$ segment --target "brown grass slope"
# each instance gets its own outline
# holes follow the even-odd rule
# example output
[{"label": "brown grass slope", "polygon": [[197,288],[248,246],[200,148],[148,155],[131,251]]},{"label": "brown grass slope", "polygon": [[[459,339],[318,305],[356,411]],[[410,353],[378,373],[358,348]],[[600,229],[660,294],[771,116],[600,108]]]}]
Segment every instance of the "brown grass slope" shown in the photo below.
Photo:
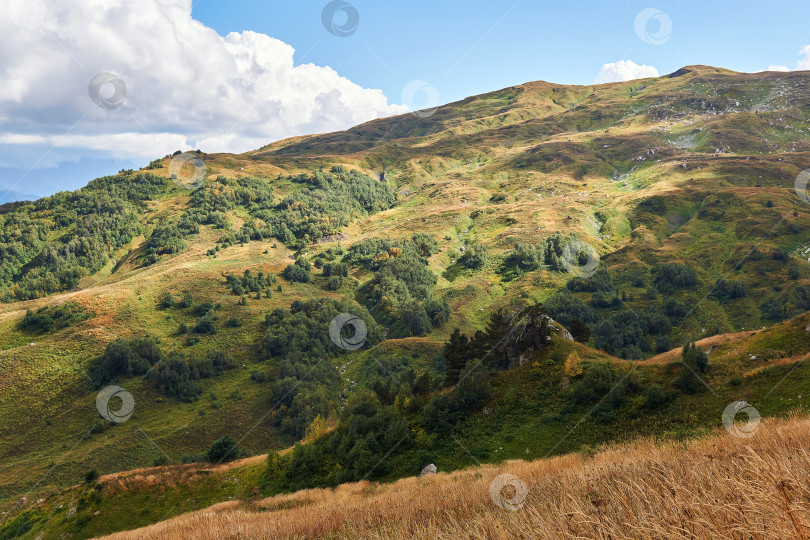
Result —
[{"label": "brown grass slope", "polygon": [[[752,439],[736,438],[723,431],[697,442],[660,444],[652,439],[609,449],[592,456],[576,454],[532,462],[513,461],[497,466],[486,465],[455,473],[407,479],[386,486],[365,482],[343,485],[334,490],[310,490],[247,503],[232,501],[138,530],[106,537],[111,539],[248,538],[254,539],[289,538],[417,539],[586,538],[670,538],[674,539],[721,538],[781,539],[810,537],[810,451],[810,419],[797,417],[763,422]],[[514,512],[495,506],[490,496],[490,482],[504,472],[518,476],[529,490],[524,504]]]}]

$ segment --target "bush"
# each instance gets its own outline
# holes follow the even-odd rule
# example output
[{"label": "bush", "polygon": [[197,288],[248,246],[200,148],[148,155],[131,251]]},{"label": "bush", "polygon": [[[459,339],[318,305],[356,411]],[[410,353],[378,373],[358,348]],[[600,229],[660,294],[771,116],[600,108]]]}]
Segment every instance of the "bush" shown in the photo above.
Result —
[{"label": "bush", "polygon": [[189,293],[185,293],[182,298],[180,302],[176,305],[181,308],[185,308],[184,309],[192,306],[193,304],[193,296]]},{"label": "bush", "polygon": [[119,339],[108,344],[100,359],[91,366],[92,377],[98,386],[102,385],[118,377],[130,377],[145,374],[154,365],[161,361],[162,354],[155,340],[148,336],[143,338]]},{"label": "bush", "polygon": [[159,392],[171,396],[176,396],[185,401],[193,401],[202,393],[203,389],[199,383],[200,375],[196,367],[190,366],[186,358],[178,353],[174,353],[165,361],[158,364],[151,374]]},{"label": "bush", "polygon": [[693,394],[699,391],[704,384],[699,374],[708,370],[708,357],[702,349],[696,347],[695,342],[685,345],[682,352],[681,373],[674,382],[675,386],[683,392],[689,394]]},{"label": "bush", "polygon": [[230,328],[236,328],[241,326],[242,324],[239,318],[235,317],[230,317],[226,324]]},{"label": "bush", "polygon": [[217,330],[216,322],[211,314],[207,314],[199,319],[198,320],[193,329],[194,332],[198,334],[215,334]]},{"label": "bush", "polygon": [[21,323],[21,329],[30,332],[42,332],[46,333],[59,330],[67,327],[73,324],[90,318],[91,314],[81,306],[73,302],[66,302],[59,305],[41,308],[35,312],[29,309],[26,314]]},{"label": "bush", "polygon": [[87,472],[84,476],[84,482],[88,484],[90,484],[96,482],[100,476],[100,475],[97,470],[93,469]]},{"label": "bush", "polygon": [[804,286],[798,286],[790,290],[784,291],[778,296],[772,296],[768,298],[760,304],[760,308],[763,318],[776,321],[783,320],[794,316],[804,312],[810,309],[810,287]]},{"label": "bush", "polygon": [[595,420],[599,422],[609,422],[615,419],[618,411],[625,402],[629,393],[635,391],[637,387],[634,379],[615,370],[606,364],[591,364],[586,368],[582,379],[575,383],[566,397],[570,404],[578,406],[589,406],[595,404],[591,412]]},{"label": "bush", "polygon": [[310,270],[311,266],[307,260],[303,258],[298,258],[295,263],[287,266],[281,275],[290,282],[309,283],[312,281]]},{"label": "bush", "polygon": [[400,322],[403,334],[407,336],[419,336],[427,334],[432,328],[432,322],[426,311],[424,306],[415,300],[411,300],[403,306],[400,312]]},{"label": "bush", "polygon": [[681,263],[666,263],[655,266],[652,270],[654,276],[653,283],[660,292],[670,292],[674,288],[685,288],[694,286],[698,282],[696,272],[691,268],[682,264]]},{"label": "bush", "polygon": [[667,397],[660,385],[656,384],[653,384],[648,387],[644,403],[644,407],[648,409],[655,409],[667,402]]},{"label": "bush", "polygon": [[791,280],[797,280],[800,276],[800,272],[798,267],[796,266],[791,266],[788,271],[788,275]]},{"label": "bush", "polygon": [[727,281],[723,278],[718,278],[712,291],[712,296],[721,300],[730,300],[745,297],[748,291],[748,286],[745,282],[732,280]]},{"label": "bush", "polygon": [[573,318],[568,328],[568,329],[574,339],[578,342],[582,343],[586,343],[589,341],[591,333],[590,329],[578,318]]},{"label": "bush", "polygon": [[458,262],[464,266],[471,269],[480,269],[486,264],[489,258],[488,248],[486,246],[475,244],[466,248],[463,254],[459,259]]},{"label": "bush", "polygon": [[206,452],[205,457],[206,461],[216,464],[235,460],[240,457],[240,452],[235,441],[231,437],[226,435],[215,441],[214,441]]}]

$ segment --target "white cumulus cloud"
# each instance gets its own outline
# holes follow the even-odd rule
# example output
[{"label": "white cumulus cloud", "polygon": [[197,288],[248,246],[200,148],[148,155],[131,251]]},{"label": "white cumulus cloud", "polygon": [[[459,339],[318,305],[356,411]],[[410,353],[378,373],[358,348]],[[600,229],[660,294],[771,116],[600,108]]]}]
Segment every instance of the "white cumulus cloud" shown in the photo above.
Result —
[{"label": "white cumulus cloud", "polygon": [[798,62],[797,66],[797,70],[810,70],[810,44],[801,49],[800,53],[802,57]]},{"label": "white cumulus cloud", "polygon": [[[222,35],[191,17],[191,0],[6,0],[0,7],[0,33],[3,37],[0,59],[0,145],[36,144],[96,152],[100,150],[120,158],[156,157],[177,149],[200,148],[206,152],[245,151],[288,136],[338,130],[375,118],[406,112],[406,106],[390,104],[381,90],[362,88],[330,68],[311,64],[293,65],[293,47],[273,37],[250,31]],[[107,109],[91,100],[88,85],[99,72],[118,76],[122,82],[111,80],[94,95],[98,103],[111,102]]]},{"label": "white cumulus cloud", "polygon": [[[806,45],[798,52],[801,56],[796,65],[795,70],[799,71],[810,70],[810,45]],[[775,65],[771,64],[765,71],[773,71],[788,72],[792,70],[788,66],[780,65]]]},{"label": "white cumulus cloud", "polygon": [[659,77],[659,72],[655,67],[646,65],[639,65],[630,60],[620,60],[614,63],[607,63],[602,66],[595,81],[596,84],[615,82],[620,82],[651,77]]}]

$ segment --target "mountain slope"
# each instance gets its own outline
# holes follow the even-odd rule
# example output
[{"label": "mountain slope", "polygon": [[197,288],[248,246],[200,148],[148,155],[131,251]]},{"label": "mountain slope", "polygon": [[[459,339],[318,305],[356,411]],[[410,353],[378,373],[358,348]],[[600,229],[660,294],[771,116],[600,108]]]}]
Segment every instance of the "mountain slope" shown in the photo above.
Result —
[{"label": "mountain slope", "polygon": [[[351,446],[342,454],[329,451],[309,474],[287,474],[250,480],[269,492],[366,478],[388,480],[416,473],[431,461],[445,470],[516,457],[535,458],[647,434],[693,435],[718,424],[723,408],[733,399],[747,399],[766,415],[786,414],[806,392],[802,360],[810,349],[802,313],[810,309],[810,270],[806,261],[810,210],[794,191],[794,179],[810,165],[808,73],[740,73],[693,65],[661,78],[581,87],[534,82],[466,99],[428,113],[379,119],[339,133],[297,137],[240,155],[196,154],[208,170],[204,187],[191,191],[169,179],[170,155],[144,169],[95,180],[82,191],[0,208],[3,298],[0,308],[0,494],[11,517],[32,500],[75,484],[92,468],[103,474],[152,465],[200,459],[213,441],[230,434],[249,455],[287,448],[324,421],[330,429],[309,440],[337,437]],[[475,331],[490,329],[484,349],[464,349],[461,358],[480,360],[492,373],[477,391],[491,387],[491,396],[440,429],[425,418],[430,401],[450,392],[446,343],[457,329],[474,341]],[[709,368],[701,377],[710,388],[688,393],[673,385],[681,372],[679,351],[667,352],[688,340],[763,328],[774,327],[744,340],[710,341]],[[417,433],[394,451],[379,433],[373,449],[347,436],[352,408],[367,402],[388,423]],[[111,341],[153,337],[161,359],[143,370],[133,364],[118,371],[102,361]],[[330,318],[346,310],[367,321],[369,340],[357,353],[334,347],[327,331]],[[134,396],[135,412],[128,421],[113,426],[99,418],[94,399],[105,384],[119,384]],[[607,361],[614,381],[634,380],[611,411],[599,406],[611,391],[578,403],[577,388]],[[547,345],[502,339],[538,320],[539,304],[584,344],[556,336]],[[59,523],[77,536],[106,532],[88,510]],[[667,398],[657,410],[643,405],[654,384]],[[296,461],[327,446],[311,445],[289,455]],[[169,513],[203,507],[204,497]],[[583,367],[566,372],[573,352]],[[137,526],[162,517],[149,514]]]}]

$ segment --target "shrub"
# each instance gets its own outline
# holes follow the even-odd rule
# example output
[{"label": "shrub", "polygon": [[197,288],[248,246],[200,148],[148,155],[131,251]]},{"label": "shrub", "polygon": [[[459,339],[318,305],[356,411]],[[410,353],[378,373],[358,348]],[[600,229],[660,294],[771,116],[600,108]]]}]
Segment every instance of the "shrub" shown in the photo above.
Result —
[{"label": "shrub", "polygon": [[573,318],[568,328],[568,329],[572,336],[575,340],[581,343],[587,343],[590,338],[591,332],[589,328],[578,318]]},{"label": "shrub", "polygon": [[722,300],[730,300],[745,297],[748,291],[748,286],[745,282],[732,280],[727,281],[723,278],[718,278],[712,291],[712,296]]},{"label": "shrub", "polygon": [[610,422],[616,418],[617,412],[626,401],[628,393],[636,390],[635,380],[627,375],[623,375],[606,364],[590,364],[585,370],[582,379],[572,385],[571,390],[566,397],[570,404],[578,406],[588,406],[595,404],[591,412],[595,420],[599,422]]},{"label": "shrub", "polygon": [[704,384],[699,374],[705,372],[708,368],[708,357],[702,349],[696,347],[695,342],[685,345],[682,352],[681,369],[680,374],[673,384],[684,393],[693,394],[699,391],[702,385]]},{"label": "shrub", "polygon": [[217,331],[216,323],[212,315],[209,313],[199,319],[198,320],[193,329],[194,332],[198,334],[215,334]]},{"label": "shrub", "polygon": [[42,332],[47,333],[65,328],[73,324],[90,318],[91,314],[81,306],[73,302],[66,302],[55,306],[43,307],[35,312],[29,309],[22,320],[20,325],[23,330],[31,332]]},{"label": "shrub", "polygon": [[459,259],[458,262],[464,266],[471,269],[480,269],[486,264],[489,258],[488,247],[481,245],[475,244],[466,248],[463,254]]},{"label": "shrub", "polygon": [[84,476],[84,482],[90,484],[96,482],[100,476],[97,470],[93,469],[90,469]]},{"label": "shrub", "polygon": [[681,263],[666,263],[655,266],[652,270],[654,276],[653,283],[660,292],[668,292],[675,288],[685,288],[693,286],[697,284],[697,273],[691,268],[682,264]]},{"label": "shrub", "polygon": [[100,386],[118,377],[130,377],[144,374],[154,365],[161,361],[162,354],[155,340],[148,336],[143,338],[119,339],[108,344],[100,359],[91,367],[92,379]]},{"label": "shrub", "polygon": [[400,312],[400,323],[404,335],[413,336],[420,336],[428,333],[432,327],[432,322],[423,305],[415,300],[411,300],[403,306]]},{"label": "shrub", "polygon": [[200,376],[198,370],[194,367],[190,366],[186,358],[178,353],[174,353],[165,361],[158,364],[151,374],[158,390],[162,393],[171,396],[176,396],[185,401],[193,401],[203,392],[202,387],[199,383]]},{"label": "shrub", "polygon": [[645,398],[644,407],[650,409],[654,409],[666,403],[667,397],[660,385],[656,384],[653,384],[648,387]]},{"label": "shrub", "polygon": [[797,280],[800,276],[799,268],[796,266],[791,266],[788,271],[789,278],[792,280]]},{"label": "shrub", "polygon": [[291,264],[286,267],[282,274],[285,279],[291,282],[308,283],[312,281],[310,270],[311,266],[305,258],[298,258],[294,264]]},{"label": "shrub", "polygon": [[205,457],[206,461],[213,463],[219,463],[236,460],[240,456],[240,452],[235,441],[230,436],[226,435],[215,441],[214,441],[206,452]]}]

